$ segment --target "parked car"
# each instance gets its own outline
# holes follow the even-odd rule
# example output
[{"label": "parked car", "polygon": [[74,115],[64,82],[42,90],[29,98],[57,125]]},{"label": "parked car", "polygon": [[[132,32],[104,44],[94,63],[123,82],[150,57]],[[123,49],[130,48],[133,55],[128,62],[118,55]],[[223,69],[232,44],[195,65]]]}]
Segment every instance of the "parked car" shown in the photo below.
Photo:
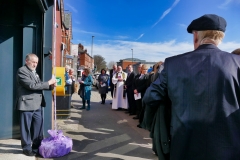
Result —
[{"label": "parked car", "polygon": [[93,83],[93,84],[91,85],[96,86],[96,80],[95,76],[92,75]]},{"label": "parked car", "polygon": [[95,86],[94,84],[94,86],[98,89],[99,82],[98,81],[98,76],[101,74],[99,73],[93,75],[95,83],[94,81]]}]

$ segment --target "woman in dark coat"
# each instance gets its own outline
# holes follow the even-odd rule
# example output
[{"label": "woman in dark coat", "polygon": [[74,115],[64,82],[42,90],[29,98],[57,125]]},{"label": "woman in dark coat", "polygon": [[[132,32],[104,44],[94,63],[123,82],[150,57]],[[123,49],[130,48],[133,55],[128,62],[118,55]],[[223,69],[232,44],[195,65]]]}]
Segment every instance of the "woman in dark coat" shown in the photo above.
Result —
[{"label": "woman in dark coat", "polygon": [[99,86],[98,87],[99,92],[101,96],[102,101],[101,104],[105,104],[106,95],[108,92],[108,83],[109,75],[105,73],[107,72],[105,71],[107,70],[103,69],[102,68],[101,73],[98,77]]}]

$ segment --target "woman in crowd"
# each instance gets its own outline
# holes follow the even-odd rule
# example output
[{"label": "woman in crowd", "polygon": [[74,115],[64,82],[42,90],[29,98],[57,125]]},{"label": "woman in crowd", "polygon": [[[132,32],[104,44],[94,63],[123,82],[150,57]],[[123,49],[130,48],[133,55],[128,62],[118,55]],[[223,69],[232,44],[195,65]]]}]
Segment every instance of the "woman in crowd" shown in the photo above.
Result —
[{"label": "woman in crowd", "polygon": [[154,69],[154,74],[151,78],[151,82],[153,82],[157,79],[161,72],[163,68],[164,63],[161,61],[160,61],[153,66],[155,66]]},{"label": "woman in crowd", "polygon": [[102,68],[101,73],[98,77],[99,87],[98,85],[99,92],[101,96],[102,101],[101,104],[105,104],[106,95],[108,92],[108,82],[109,76],[110,75],[106,74],[106,70],[104,68],[103,70]]},{"label": "woman in crowd", "polygon": [[[140,97],[137,101],[136,99],[137,111],[137,116],[133,118],[135,119],[139,119],[139,123],[141,123],[143,119],[143,117],[144,111],[142,111],[143,107],[142,109],[142,99],[144,96],[145,92],[148,87],[148,83],[149,75],[147,73],[148,69],[147,65],[143,64],[141,68],[141,75],[133,81],[134,85],[133,83],[135,97],[139,95],[140,93]],[[141,128],[139,124],[138,127],[140,127]]]},{"label": "woman in crowd", "polygon": [[[92,77],[90,74],[90,70],[89,68],[85,68],[83,74],[82,78],[79,81],[80,85],[79,94],[82,99],[83,106],[79,109],[85,109],[85,107],[87,111],[90,110],[90,106],[91,90],[91,86],[93,82]],[[87,102],[87,109],[85,106],[86,100]]]}]

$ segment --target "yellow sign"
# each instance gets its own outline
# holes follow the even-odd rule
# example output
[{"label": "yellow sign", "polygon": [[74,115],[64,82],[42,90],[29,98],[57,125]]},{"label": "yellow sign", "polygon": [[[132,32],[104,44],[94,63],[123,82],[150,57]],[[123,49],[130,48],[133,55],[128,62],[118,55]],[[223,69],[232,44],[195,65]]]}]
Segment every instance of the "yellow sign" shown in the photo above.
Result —
[{"label": "yellow sign", "polygon": [[65,94],[65,67],[55,67],[54,69],[53,67],[53,72],[55,68],[55,71],[56,75],[55,75],[57,82],[56,91],[56,95],[59,96],[64,96]]}]

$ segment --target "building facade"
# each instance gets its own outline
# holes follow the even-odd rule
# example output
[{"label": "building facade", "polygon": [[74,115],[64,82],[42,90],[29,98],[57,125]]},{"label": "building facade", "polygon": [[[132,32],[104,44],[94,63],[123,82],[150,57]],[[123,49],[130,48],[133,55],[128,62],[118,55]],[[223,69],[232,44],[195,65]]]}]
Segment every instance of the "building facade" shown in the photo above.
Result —
[{"label": "building facade", "polygon": [[[0,79],[0,95],[1,109],[0,116],[2,120],[0,123],[0,139],[16,138],[20,138],[19,112],[15,110],[16,94],[16,73],[18,69],[25,64],[25,58],[28,53],[34,53],[39,57],[39,61],[37,69],[40,78],[44,81],[48,81],[52,75],[52,68],[53,26],[54,0],[6,0],[4,1],[0,1],[0,51],[1,55],[0,62],[0,75],[2,76]],[[44,91],[45,100],[47,105],[44,109],[44,126],[43,126],[45,135],[47,135],[47,130],[52,128],[53,117],[52,100],[52,91]]]},{"label": "building facade", "polygon": [[124,72],[125,71],[126,71],[127,66],[131,64],[132,65],[133,65],[140,62],[140,63],[144,63],[145,61],[146,60],[142,60],[135,58],[125,58],[127,59],[123,59],[118,62],[117,61],[117,66],[121,66]]},{"label": "building facade", "polygon": [[78,65],[79,67],[82,66],[89,68],[92,70],[93,68],[94,61],[93,56],[92,58],[88,52],[87,54],[87,49],[84,49],[84,46],[82,44],[78,44],[78,59],[79,59],[78,63],[79,61]]}]

